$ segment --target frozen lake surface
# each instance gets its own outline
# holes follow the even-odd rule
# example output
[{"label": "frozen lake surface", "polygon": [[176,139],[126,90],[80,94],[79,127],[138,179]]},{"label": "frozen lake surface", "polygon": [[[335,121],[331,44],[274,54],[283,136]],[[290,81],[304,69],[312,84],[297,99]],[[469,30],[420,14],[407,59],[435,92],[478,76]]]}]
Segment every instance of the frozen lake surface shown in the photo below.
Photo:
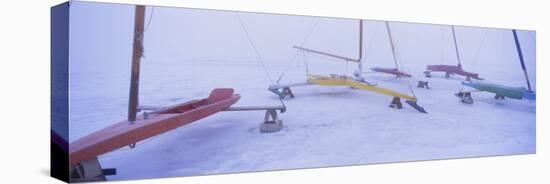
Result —
[{"label": "frozen lake surface", "polygon": [[[196,175],[394,162],[535,153],[536,111],[535,103],[510,99],[496,101],[491,93],[474,93],[474,104],[464,105],[453,94],[460,90],[462,77],[444,78],[442,74],[434,74],[433,78],[425,79],[422,73],[428,64],[457,64],[449,26],[391,23],[400,66],[416,78],[430,81],[431,90],[413,88],[419,103],[429,114],[419,113],[406,104],[400,110],[389,108],[391,97],[346,87],[332,87],[312,86],[292,88],[296,98],[284,101],[288,112],[279,115],[284,124],[283,131],[263,135],[257,130],[264,117],[264,112],[222,112],[141,142],[133,149],[123,148],[98,157],[104,168],[117,168],[117,175],[107,178],[114,180]],[[280,105],[278,98],[266,89],[286,70],[281,83],[305,82],[304,58],[313,74],[352,74],[356,66],[313,55],[292,57],[296,52],[291,46],[298,45],[354,58],[357,57],[357,20],[242,13],[241,16],[263,60],[265,67],[258,61],[233,12],[225,12],[157,7],[151,25],[145,35],[145,56],[142,60],[140,88],[140,105],[164,106],[207,97],[213,88],[232,87],[243,97],[234,106]],[[133,14],[133,6],[76,2],[71,5],[70,90],[70,142],[127,118]],[[478,73],[489,82],[512,86],[526,86],[510,30],[457,27],[457,37],[464,69]],[[364,71],[372,67],[393,67],[392,56],[382,21],[365,21]],[[519,31],[531,83],[536,89],[535,66],[535,32]],[[367,80],[396,91],[411,94],[408,85],[416,86],[415,79],[397,79],[388,75],[367,73]],[[301,43],[311,29],[318,23],[307,42]]]},{"label": "frozen lake surface", "polygon": [[[430,114],[421,114],[405,104],[404,110],[389,109],[390,97],[345,87],[331,87],[311,86],[294,88],[295,99],[285,100],[288,111],[280,116],[284,122],[284,129],[278,133],[264,134],[258,133],[258,126],[263,120],[264,112],[222,112],[145,141],[134,149],[123,148],[99,157],[105,168],[116,167],[119,173],[109,179],[127,179],[210,174],[313,167],[470,157],[535,153],[535,104],[516,100],[495,101],[492,94],[474,94],[475,103],[471,105],[462,104],[453,94],[461,88],[459,79],[429,78],[432,90],[414,89],[420,103]],[[280,105],[277,97],[266,90],[270,83],[259,64],[242,63],[217,65],[209,62],[180,62],[179,65],[146,63],[144,67],[141,98],[143,105],[167,105],[204,97],[215,87],[234,87],[243,98],[234,106],[267,105]],[[71,102],[71,136],[72,140],[124,119],[127,107],[127,88],[115,85],[127,86],[127,79],[107,77],[103,79],[96,74],[91,81],[103,81],[107,85],[113,83],[113,89],[95,85],[86,85],[79,89],[73,86]],[[378,74],[370,74],[368,78],[382,85],[407,92],[407,80]],[[295,82],[304,81],[305,75],[289,75],[287,79],[293,76]]]}]

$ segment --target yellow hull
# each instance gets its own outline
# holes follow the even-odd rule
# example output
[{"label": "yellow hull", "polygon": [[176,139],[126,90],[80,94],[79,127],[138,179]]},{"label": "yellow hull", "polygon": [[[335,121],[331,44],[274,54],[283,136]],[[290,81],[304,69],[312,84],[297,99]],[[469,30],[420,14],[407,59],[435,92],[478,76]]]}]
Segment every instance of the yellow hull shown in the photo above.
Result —
[{"label": "yellow hull", "polygon": [[417,101],[416,97],[383,88],[357,81],[350,77],[346,76],[332,76],[312,75],[308,75],[308,82],[319,85],[326,86],[347,86],[359,89],[367,90],[373,92],[385,95],[401,98],[405,99],[409,101],[415,102]]}]

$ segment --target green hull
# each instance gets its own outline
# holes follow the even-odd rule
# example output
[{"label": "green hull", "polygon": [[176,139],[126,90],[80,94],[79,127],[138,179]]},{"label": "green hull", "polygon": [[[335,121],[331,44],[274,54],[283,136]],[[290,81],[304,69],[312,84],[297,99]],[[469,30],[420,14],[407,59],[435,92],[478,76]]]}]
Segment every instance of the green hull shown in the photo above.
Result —
[{"label": "green hull", "polygon": [[497,95],[505,96],[506,97],[516,99],[522,99],[524,94],[527,90],[523,87],[513,87],[496,84],[492,84],[492,83],[472,81],[473,82],[462,82],[463,86],[468,86],[474,88],[478,90],[483,91],[494,93]]}]

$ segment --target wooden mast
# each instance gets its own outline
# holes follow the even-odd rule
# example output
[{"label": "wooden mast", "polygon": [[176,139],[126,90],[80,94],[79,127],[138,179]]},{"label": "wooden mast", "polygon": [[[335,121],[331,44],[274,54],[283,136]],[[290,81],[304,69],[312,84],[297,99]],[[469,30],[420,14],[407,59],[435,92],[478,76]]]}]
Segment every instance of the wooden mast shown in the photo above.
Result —
[{"label": "wooden mast", "polygon": [[139,87],[140,64],[140,60],[143,54],[143,48],[144,28],[145,6],[141,5],[137,5],[135,8],[134,33],[133,42],[132,63],[131,70],[131,76],[129,96],[128,117],[128,121],[133,124],[136,120],[136,117],[138,109],[139,99],[138,101]]},{"label": "wooden mast", "polygon": [[358,65],[359,72],[358,70],[358,74],[361,78],[362,71],[363,73],[362,66],[362,58],[363,36],[363,21],[361,18],[359,21],[359,41],[358,60],[359,64]]},{"label": "wooden mast", "polygon": [[396,69],[399,69],[399,67],[395,51],[395,48],[393,38],[391,34],[390,25],[389,27],[389,22],[387,21],[385,21],[386,28],[389,39],[390,44],[391,48],[394,61]]},{"label": "wooden mast", "polygon": [[451,26],[453,38],[454,43],[455,47],[455,52],[457,57],[458,63],[458,65],[461,69],[462,67],[461,68],[461,63],[460,59],[458,46],[456,38],[454,26]]},{"label": "wooden mast", "polygon": [[515,29],[512,30],[514,38],[514,40],[516,45],[517,53],[518,51],[518,56],[520,60],[524,75],[527,85],[529,91],[532,91],[529,79],[524,62],[524,60],[521,48],[517,34]]}]

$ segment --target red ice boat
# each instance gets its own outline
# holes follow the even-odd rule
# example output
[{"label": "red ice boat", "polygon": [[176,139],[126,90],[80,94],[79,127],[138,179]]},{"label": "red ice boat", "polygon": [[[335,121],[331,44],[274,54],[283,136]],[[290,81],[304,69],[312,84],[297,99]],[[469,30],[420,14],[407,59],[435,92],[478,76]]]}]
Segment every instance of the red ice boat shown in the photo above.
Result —
[{"label": "red ice boat", "polygon": [[427,67],[428,71],[424,72],[426,76],[427,77],[431,77],[431,72],[444,72],[446,73],[445,77],[449,79],[450,75],[456,74],[464,76],[466,76],[468,81],[471,78],[479,80],[483,80],[483,79],[479,77],[479,74],[470,72],[463,70],[460,64],[458,65],[428,65]]},{"label": "red ice boat", "polygon": [[462,68],[460,56],[454,26],[451,26],[451,29],[453,37],[453,41],[454,43],[456,56],[458,63],[457,65],[429,65],[428,64],[427,69],[424,73],[426,77],[432,77],[431,72],[444,72],[445,74],[445,78],[449,78],[451,75],[456,74],[460,75],[465,76],[467,81],[471,81],[471,78],[479,80],[483,80],[483,79],[479,77],[479,74],[466,71]]},{"label": "red ice boat", "polygon": [[396,52],[393,39],[390,28],[389,22],[385,21],[386,29],[388,37],[388,40],[390,44],[394,63],[395,63],[395,68],[389,68],[377,67],[371,68],[372,71],[382,73],[394,75],[397,78],[408,78],[412,77],[411,75],[407,73],[400,70],[399,63],[396,54]]},{"label": "red ice boat", "polygon": [[158,110],[150,113],[145,117],[140,115],[135,122],[123,121],[110,126],[70,143],[69,149],[70,165],[72,166],[81,162],[93,159],[102,154],[106,153],[124,146],[130,145],[153,136],[157,135],[190,123],[206,117],[225,109],[237,102],[240,98],[240,94],[234,94],[234,90],[230,88],[219,88],[213,90],[208,98],[199,100],[195,100],[179,104]]},{"label": "red ice boat", "polygon": [[375,72],[384,73],[388,74],[395,75],[395,77],[400,78],[404,78],[413,77],[409,74],[399,70],[396,68],[389,68],[375,67],[370,69]]}]

